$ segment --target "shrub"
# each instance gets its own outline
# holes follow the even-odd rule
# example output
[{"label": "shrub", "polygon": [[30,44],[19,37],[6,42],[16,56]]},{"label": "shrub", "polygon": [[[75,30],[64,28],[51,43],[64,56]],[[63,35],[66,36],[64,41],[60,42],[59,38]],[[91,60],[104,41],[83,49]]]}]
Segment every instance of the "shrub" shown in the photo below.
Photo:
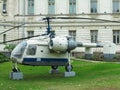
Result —
[{"label": "shrub", "polygon": [[15,47],[15,45],[13,44],[6,44],[4,50],[8,50],[9,52],[13,52],[12,51]]},{"label": "shrub", "polygon": [[116,54],[113,60],[115,61],[119,61],[120,63],[120,54]]},{"label": "shrub", "polygon": [[99,52],[95,52],[93,55],[92,60],[99,61],[103,61],[104,59],[103,58],[103,54]]},{"label": "shrub", "polygon": [[11,59],[4,54],[4,53],[0,52],[0,63],[9,61]]},{"label": "shrub", "polygon": [[15,45],[13,44],[6,44],[4,50],[7,50],[7,52],[0,52],[0,63],[8,61],[10,61],[10,55],[12,51],[15,47]]}]

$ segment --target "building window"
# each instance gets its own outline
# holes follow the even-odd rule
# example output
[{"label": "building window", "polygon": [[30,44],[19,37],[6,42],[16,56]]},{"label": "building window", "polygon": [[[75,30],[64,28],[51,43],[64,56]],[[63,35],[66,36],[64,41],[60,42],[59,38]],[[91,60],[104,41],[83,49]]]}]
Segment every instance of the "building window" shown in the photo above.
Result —
[{"label": "building window", "polygon": [[48,14],[55,14],[55,0],[48,0]]},{"label": "building window", "polygon": [[7,0],[3,0],[3,7],[2,11],[4,14],[7,13]]},{"label": "building window", "polygon": [[34,15],[34,0],[28,0],[28,15]]},{"label": "building window", "polygon": [[34,35],[34,31],[27,31],[28,38],[29,37],[35,36]]},{"label": "building window", "polygon": [[90,31],[91,39],[91,43],[97,43],[98,39],[98,30],[92,30]]},{"label": "building window", "polygon": [[71,31],[70,29],[69,34],[73,40],[76,40],[76,31]]},{"label": "building window", "polygon": [[113,43],[118,44],[120,44],[120,30],[113,30]]},{"label": "building window", "polygon": [[76,14],[76,0],[69,0],[69,14]]},{"label": "building window", "polygon": [[6,40],[6,34],[3,34],[3,41],[5,44]]},{"label": "building window", "polygon": [[113,0],[113,13],[118,13],[119,11],[119,2],[120,4],[119,0]]},{"label": "building window", "polygon": [[97,0],[91,0],[91,13],[97,13]]}]

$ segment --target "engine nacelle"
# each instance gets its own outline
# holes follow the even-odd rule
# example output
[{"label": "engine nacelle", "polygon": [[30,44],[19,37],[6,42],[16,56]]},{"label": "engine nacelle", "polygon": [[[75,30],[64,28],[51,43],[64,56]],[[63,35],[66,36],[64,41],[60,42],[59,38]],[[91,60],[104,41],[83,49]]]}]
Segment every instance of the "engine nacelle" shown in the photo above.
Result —
[{"label": "engine nacelle", "polygon": [[68,47],[68,41],[66,37],[60,36],[56,36],[56,37],[51,39],[49,43],[49,49],[57,52],[63,52],[67,51]]}]

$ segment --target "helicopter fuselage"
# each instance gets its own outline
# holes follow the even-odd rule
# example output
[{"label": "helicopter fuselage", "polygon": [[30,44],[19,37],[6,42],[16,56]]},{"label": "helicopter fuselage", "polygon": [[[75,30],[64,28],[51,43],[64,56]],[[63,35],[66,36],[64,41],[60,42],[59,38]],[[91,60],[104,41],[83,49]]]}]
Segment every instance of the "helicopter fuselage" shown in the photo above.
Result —
[{"label": "helicopter fuselage", "polygon": [[[35,44],[37,45],[33,44],[30,44],[25,51],[23,56],[22,63],[23,64],[31,65],[35,65],[36,67],[36,65],[47,66],[57,65],[61,66],[62,65],[66,65],[68,62],[68,57],[67,52],[61,53],[57,53],[49,50],[48,45],[42,44]],[[33,46],[35,46],[34,50],[32,50],[34,51],[30,50],[30,45]]]},{"label": "helicopter fuselage", "polygon": [[26,65],[37,66],[41,65],[39,66],[64,66],[68,64],[68,52],[57,52],[50,50],[48,45],[50,40],[49,39],[49,38],[44,37],[42,38],[38,38],[32,39],[25,41],[22,42],[18,45],[16,47],[13,51],[11,55],[11,56],[16,62]]}]

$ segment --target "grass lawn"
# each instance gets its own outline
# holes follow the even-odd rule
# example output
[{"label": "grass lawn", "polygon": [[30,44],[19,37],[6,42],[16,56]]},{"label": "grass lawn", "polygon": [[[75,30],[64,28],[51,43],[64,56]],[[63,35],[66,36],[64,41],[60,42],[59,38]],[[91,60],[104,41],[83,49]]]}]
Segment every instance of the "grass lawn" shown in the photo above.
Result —
[{"label": "grass lawn", "polygon": [[52,75],[48,73],[50,67],[38,66],[36,67],[19,65],[20,70],[22,71],[24,75],[24,79],[22,80],[12,80],[9,78],[9,74],[11,70],[11,62],[8,62],[0,64],[0,90],[120,90],[120,63],[102,62],[90,62],[74,60],[72,64],[76,73],[76,76],[74,77],[69,77],[65,78],[63,75],[64,71],[65,71],[63,66],[59,68],[61,72],[60,74],[56,74]]}]

